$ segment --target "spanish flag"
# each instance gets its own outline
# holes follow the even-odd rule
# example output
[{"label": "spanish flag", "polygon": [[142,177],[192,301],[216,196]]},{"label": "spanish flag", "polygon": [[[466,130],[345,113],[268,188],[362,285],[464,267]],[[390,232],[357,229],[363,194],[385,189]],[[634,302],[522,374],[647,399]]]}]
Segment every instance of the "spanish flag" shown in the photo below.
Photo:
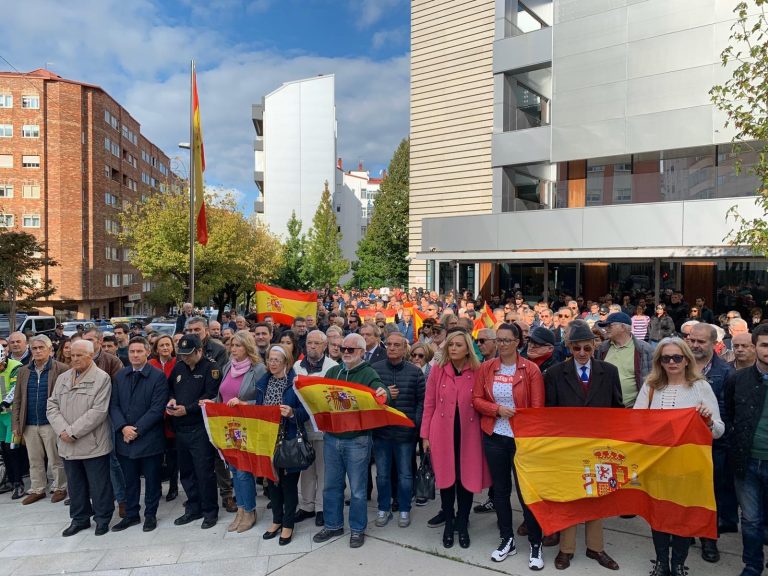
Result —
[{"label": "spanish flag", "polygon": [[517,449],[515,463],[523,499],[539,522],[545,534],[550,534],[585,521],[607,517],[636,514],[645,518],[653,529],[685,537],[717,538],[717,516],[713,485],[712,434],[695,409],[661,410],[637,410],[590,408],[539,408],[518,410],[512,420]]},{"label": "spanish flag", "polygon": [[480,330],[486,328],[492,328],[495,324],[495,319],[492,310],[488,304],[486,303],[484,307],[480,312],[473,325],[473,338],[477,338],[477,335]]},{"label": "spanish flag", "polygon": [[194,210],[196,222],[196,239],[202,245],[207,245],[208,233],[204,192],[204,185],[203,174],[205,170],[205,162],[203,142],[199,101],[197,90],[195,67],[193,61],[192,68],[192,139],[191,146],[193,159],[194,187]]},{"label": "spanish flag", "polygon": [[390,425],[414,427],[414,423],[400,411],[380,403],[372,389],[364,385],[319,377],[307,376],[299,376],[296,381],[295,388],[301,401],[309,414],[316,431],[339,433],[366,430]]},{"label": "spanish flag", "polygon": [[206,429],[211,442],[225,461],[240,470],[250,472],[256,476],[269,478],[275,482],[276,478],[272,463],[281,417],[279,406],[259,406],[244,404],[239,404],[233,407],[218,403],[204,403],[202,408]]},{"label": "spanish flag", "polygon": [[428,317],[426,313],[421,311],[417,308],[413,302],[407,302],[403,304],[403,309],[407,308],[411,310],[412,314],[412,318],[414,326],[414,340],[418,340],[419,333],[423,325],[423,321]]},{"label": "spanish flag", "polygon": [[293,291],[257,283],[256,288],[256,305],[258,321],[263,321],[264,316],[271,316],[276,324],[291,325],[295,317],[304,317],[317,314],[317,293]]},{"label": "spanish flag", "polygon": [[384,314],[387,323],[394,323],[396,318],[396,311],[392,309],[384,309],[378,310],[371,308],[367,308],[365,309],[357,309],[357,312],[363,322],[368,321],[375,321],[376,314],[380,313]]}]

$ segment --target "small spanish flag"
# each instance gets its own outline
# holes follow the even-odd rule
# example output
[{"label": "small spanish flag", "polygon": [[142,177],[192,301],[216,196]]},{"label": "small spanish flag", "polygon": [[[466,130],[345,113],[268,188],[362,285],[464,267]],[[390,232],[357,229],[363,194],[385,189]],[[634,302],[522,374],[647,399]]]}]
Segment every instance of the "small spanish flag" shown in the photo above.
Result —
[{"label": "small spanish flag", "polygon": [[256,305],[258,321],[263,321],[264,316],[271,316],[276,323],[290,326],[295,318],[317,315],[317,293],[293,291],[257,283],[256,288]]},{"label": "small spanish flag", "polygon": [[712,434],[695,409],[659,410],[635,410],[596,408],[540,408],[518,410],[512,420],[517,449],[515,462],[523,498],[547,535],[585,521],[621,515],[641,515],[653,529],[685,537],[717,538],[717,516],[713,485]]},{"label": "small spanish flag", "polygon": [[473,325],[473,338],[477,338],[477,335],[480,330],[486,328],[492,328],[495,324],[495,319],[492,310],[488,304],[486,303],[484,307],[480,312]]},{"label": "small spanish flag", "polygon": [[373,390],[366,386],[350,382],[310,376],[300,376],[296,379],[295,388],[299,397],[310,416],[315,430],[326,432],[337,433],[366,430],[390,425],[414,427],[414,423],[403,413],[384,404],[380,404]]},{"label": "small spanish flag", "polygon": [[281,417],[279,406],[259,406],[244,404],[239,404],[233,407],[218,403],[204,403],[202,409],[206,428],[211,442],[225,461],[239,470],[250,472],[258,477],[265,477],[275,481],[276,477],[272,463]]}]

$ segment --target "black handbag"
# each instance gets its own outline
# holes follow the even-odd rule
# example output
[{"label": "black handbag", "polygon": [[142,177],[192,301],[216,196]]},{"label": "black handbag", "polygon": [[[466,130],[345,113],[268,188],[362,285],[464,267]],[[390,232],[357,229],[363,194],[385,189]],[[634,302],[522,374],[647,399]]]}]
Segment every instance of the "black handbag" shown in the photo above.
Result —
[{"label": "black handbag", "polygon": [[292,468],[307,469],[314,461],[316,456],[312,442],[308,439],[303,423],[297,422],[297,434],[295,438],[290,439],[286,438],[286,434],[288,423],[286,418],[282,418],[279,429],[277,440],[273,457],[273,463],[276,468],[282,468],[287,469]]},{"label": "black handbag", "polygon": [[416,474],[415,498],[424,499],[435,500],[435,479],[434,472],[431,461],[431,454],[428,449],[422,456],[421,462]]}]

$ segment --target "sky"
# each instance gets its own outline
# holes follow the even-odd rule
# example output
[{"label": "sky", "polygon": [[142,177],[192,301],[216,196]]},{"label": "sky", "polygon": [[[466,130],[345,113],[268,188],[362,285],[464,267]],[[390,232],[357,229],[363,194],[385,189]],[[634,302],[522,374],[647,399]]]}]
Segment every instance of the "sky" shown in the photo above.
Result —
[{"label": "sky", "polygon": [[65,78],[99,85],[128,110],[141,125],[142,133],[172,157],[189,153],[178,149],[178,143],[189,141],[189,63],[195,58],[206,156],[206,185],[233,191],[245,212],[250,212],[259,193],[253,180],[255,131],[251,119],[251,105],[287,81],[324,74],[336,74],[337,155],[343,159],[345,169],[356,168],[359,161],[376,176],[386,167],[398,144],[409,133],[409,0],[117,0],[9,0],[3,11],[3,42],[0,48],[0,69],[25,72],[44,67]]}]

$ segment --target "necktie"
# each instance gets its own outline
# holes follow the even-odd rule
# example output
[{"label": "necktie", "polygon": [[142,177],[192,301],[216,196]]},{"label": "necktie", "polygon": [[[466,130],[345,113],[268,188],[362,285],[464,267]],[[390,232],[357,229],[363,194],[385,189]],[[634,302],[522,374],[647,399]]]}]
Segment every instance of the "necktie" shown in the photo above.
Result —
[{"label": "necktie", "polygon": [[370,352],[366,352],[365,355],[365,361],[369,361],[371,357],[372,353]]},{"label": "necktie", "polygon": [[587,371],[587,367],[585,366],[580,367],[581,373],[581,380],[584,384],[589,382],[589,375]]}]

